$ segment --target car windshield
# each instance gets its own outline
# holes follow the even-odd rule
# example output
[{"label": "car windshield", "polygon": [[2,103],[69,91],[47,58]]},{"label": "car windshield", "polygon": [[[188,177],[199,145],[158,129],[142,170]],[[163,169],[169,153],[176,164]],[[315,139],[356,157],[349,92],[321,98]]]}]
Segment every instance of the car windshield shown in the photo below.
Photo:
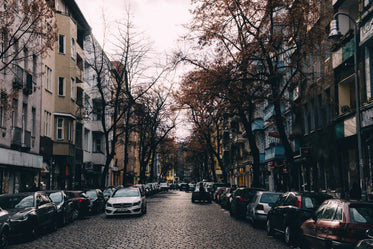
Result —
[{"label": "car windshield", "polygon": [[86,195],[91,198],[96,198],[97,196],[97,194],[95,190],[88,190],[90,191],[86,191]]},{"label": "car windshield", "polygon": [[21,208],[33,207],[34,205],[34,196],[32,195],[25,196],[21,195],[23,196],[8,196],[0,197],[0,205],[3,209],[8,210],[6,209]]},{"label": "car windshield", "polygon": [[60,192],[53,192],[55,193],[50,193],[49,196],[54,203],[61,203],[63,199],[62,193]]},{"label": "car windshield", "polygon": [[304,196],[303,195],[302,200],[303,198],[304,208],[309,209],[317,209],[325,200],[330,199],[326,196]]},{"label": "car windshield", "polygon": [[280,195],[281,194],[271,193],[263,193],[260,200],[260,203],[275,203],[278,199]]},{"label": "car windshield", "polygon": [[105,189],[103,192],[104,195],[111,195],[113,192],[113,190],[111,189]]},{"label": "car windshield", "polygon": [[350,219],[352,223],[364,223],[373,224],[373,205],[350,205]]},{"label": "car windshield", "polygon": [[137,190],[139,189],[119,189],[121,190],[117,190],[114,194],[113,197],[139,197],[140,195],[139,191]]},{"label": "car windshield", "polygon": [[248,200],[251,200],[256,193],[256,191],[248,189],[244,190],[242,193],[242,197]]}]

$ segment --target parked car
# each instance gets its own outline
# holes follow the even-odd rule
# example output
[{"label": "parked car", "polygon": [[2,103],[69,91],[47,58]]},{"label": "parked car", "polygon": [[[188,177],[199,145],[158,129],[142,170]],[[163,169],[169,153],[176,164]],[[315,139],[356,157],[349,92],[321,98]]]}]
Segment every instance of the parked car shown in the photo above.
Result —
[{"label": "parked car", "polygon": [[169,186],[168,183],[160,183],[160,190],[163,191],[168,191],[169,190]]},{"label": "parked car", "polygon": [[282,194],[277,201],[273,206],[268,213],[267,217],[266,226],[267,234],[272,235],[276,231],[284,234],[284,239],[287,244],[298,244],[301,232],[300,227],[303,222],[308,219],[312,217],[313,214],[325,200],[332,198],[330,195],[322,193],[306,192],[302,193],[296,192],[287,192]]},{"label": "parked car", "polygon": [[364,239],[360,241],[359,242],[355,248],[356,249],[373,249],[373,229],[370,229],[366,231],[366,234],[368,238]]},{"label": "parked car", "polygon": [[302,224],[301,228],[304,240],[307,241],[307,245],[311,248],[354,248],[360,240],[368,238],[366,231],[373,228],[373,202],[352,201],[337,199],[331,199],[324,202],[315,213],[312,218],[308,219]]},{"label": "parked car", "polygon": [[84,216],[89,214],[90,202],[90,200],[86,193],[82,191],[72,191],[68,190],[70,191],[66,191],[66,194],[73,204],[73,218],[74,220],[80,217],[84,217]]},{"label": "parked car", "polygon": [[68,223],[73,222],[74,218],[74,212],[73,214],[74,209],[74,205],[72,201],[65,192],[64,190],[48,190],[50,191],[46,191],[46,192],[50,198],[55,204],[57,209],[57,215],[58,221],[60,226],[64,226]]},{"label": "parked car", "polygon": [[110,197],[116,189],[115,187],[111,186],[112,187],[108,187],[103,190],[103,193],[105,201],[106,202]]},{"label": "parked car", "polygon": [[187,183],[181,183],[179,189],[182,191],[187,191],[189,186],[188,185]]},{"label": "parked car", "polygon": [[145,185],[143,184],[135,184],[130,187],[133,187],[139,188],[140,191],[142,195],[145,195],[146,193]]},{"label": "parked car", "polygon": [[9,212],[9,221],[11,234],[12,236],[23,235],[29,236],[31,238],[35,238],[38,236],[41,229],[49,228],[55,230],[57,229],[57,211],[56,206],[45,192],[41,191],[37,191],[35,192],[26,192],[15,194],[5,194],[0,196],[0,207]]},{"label": "parked car", "polygon": [[4,210],[5,209],[0,208],[0,249],[4,249],[8,247],[9,241],[10,224],[9,223],[9,215],[8,211]]},{"label": "parked car", "polygon": [[105,208],[105,199],[103,193],[100,189],[92,189],[85,191],[85,192],[88,197],[89,197],[90,201],[89,212],[92,214],[103,212]]},{"label": "parked car", "polygon": [[205,201],[211,203],[211,196],[207,189],[202,182],[201,183],[197,183],[196,187],[192,194],[192,199],[191,199],[193,203],[196,201],[203,202],[201,201]]},{"label": "parked car", "polygon": [[217,187],[214,193],[213,194],[213,200],[218,203],[219,203],[220,200],[218,199],[220,195],[225,189],[225,187]]},{"label": "parked car", "polygon": [[139,189],[130,187],[128,188],[124,188],[116,190],[106,204],[105,211],[106,217],[122,215],[137,214],[145,214],[147,211],[147,205],[145,195],[142,195]]},{"label": "parked car", "polygon": [[231,216],[238,217],[245,217],[246,215],[246,211],[247,205],[253,197],[257,192],[263,190],[261,189],[240,187],[234,191],[232,196],[232,200],[230,204],[230,212]]},{"label": "parked car", "polygon": [[225,209],[230,210],[231,197],[234,191],[234,189],[232,188],[226,188],[224,192],[222,194],[220,198],[220,203],[221,207]]},{"label": "parked car", "polygon": [[194,191],[195,189],[195,184],[194,183],[190,183],[189,182],[188,187],[186,191]]},{"label": "parked car", "polygon": [[265,223],[267,219],[267,215],[272,206],[273,206],[278,199],[282,193],[278,192],[260,191],[258,191],[249,203],[248,202],[247,209],[246,218],[250,221],[254,228],[261,223]]}]

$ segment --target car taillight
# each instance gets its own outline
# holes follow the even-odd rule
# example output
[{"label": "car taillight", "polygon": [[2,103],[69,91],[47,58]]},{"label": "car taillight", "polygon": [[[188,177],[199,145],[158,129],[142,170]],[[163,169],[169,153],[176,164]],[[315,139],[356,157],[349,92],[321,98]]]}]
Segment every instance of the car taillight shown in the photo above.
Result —
[{"label": "car taillight", "polygon": [[239,197],[239,199],[238,197],[239,201],[245,201],[243,202],[247,201],[245,198]]},{"label": "car taillight", "polygon": [[81,200],[80,198],[79,202],[83,202],[82,198]]},{"label": "car taillight", "polygon": [[264,210],[264,206],[262,204],[258,204],[255,209],[258,210]]},{"label": "car taillight", "polygon": [[302,197],[300,196],[298,196],[296,202],[296,208],[297,206],[300,210],[302,207]]}]

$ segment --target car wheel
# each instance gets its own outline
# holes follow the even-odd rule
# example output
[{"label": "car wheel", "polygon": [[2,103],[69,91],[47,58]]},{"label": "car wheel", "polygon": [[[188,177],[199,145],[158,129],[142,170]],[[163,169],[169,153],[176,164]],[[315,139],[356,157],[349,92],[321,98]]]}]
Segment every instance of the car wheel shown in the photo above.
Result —
[{"label": "car wheel", "polygon": [[271,223],[269,219],[267,219],[266,226],[267,237],[268,236],[272,236],[273,234],[273,229]]},{"label": "car wheel", "polygon": [[4,249],[8,247],[9,241],[9,232],[6,228],[0,235],[0,249]]},{"label": "car wheel", "polygon": [[72,216],[73,220],[74,220],[78,219],[79,215],[79,210],[76,208],[74,208],[72,212]]},{"label": "car wheel", "polygon": [[284,240],[286,244],[291,245],[293,241],[293,235],[290,227],[289,226],[288,224],[285,228],[284,233]]}]

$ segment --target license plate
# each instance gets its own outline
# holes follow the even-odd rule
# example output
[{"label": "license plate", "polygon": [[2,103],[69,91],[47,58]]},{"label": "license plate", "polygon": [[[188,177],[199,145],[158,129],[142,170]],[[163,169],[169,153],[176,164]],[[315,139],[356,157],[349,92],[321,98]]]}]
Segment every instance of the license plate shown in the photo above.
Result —
[{"label": "license plate", "polygon": [[118,208],[117,211],[120,212],[126,212],[129,210],[126,208]]}]

